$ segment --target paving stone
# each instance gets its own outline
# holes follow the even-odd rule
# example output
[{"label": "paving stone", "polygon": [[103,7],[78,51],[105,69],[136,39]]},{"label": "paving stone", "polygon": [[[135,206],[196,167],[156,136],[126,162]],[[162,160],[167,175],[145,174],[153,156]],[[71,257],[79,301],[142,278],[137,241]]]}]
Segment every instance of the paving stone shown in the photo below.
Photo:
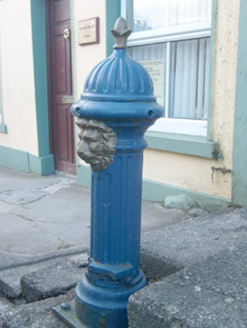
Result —
[{"label": "paving stone", "polygon": [[75,256],[69,258],[68,261],[70,263],[76,266],[80,267],[84,267],[84,268],[88,266],[89,264],[89,257],[88,253],[84,253],[84,254],[75,255]]},{"label": "paving stone", "polygon": [[227,250],[205,261],[190,265],[181,271],[168,277],[162,279],[162,281],[152,284],[139,291],[130,297],[128,308],[129,323],[131,328],[174,327],[207,328],[220,328],[247,327],[247,243],[234,250]]},{"label": "paving stone", "polygon": [[58,265],[53,264],[49,266],[46,265],[38,270],[25,275],[21,279],[21,292],[23,297],[29,302],[35,302],[44,299],[57,296],[65,293],[72,288],[78,283],[86,269],[67,263],[58,263]]},{"label": "paving stone", "polygon": [[[87,253],[74,255],[73,256],[64,254],[66,256],[54,258],[49,260],[44,260],[40,262],[27,265],[16,266],[9,269],[4,270],[0,270],[0,290],[6,297],[11,298],[20,298],[22,295],[21,290],[21,286],[20,282],[22,277],[29,274],[33,274],[40,270],[44,270],[49,276],[49,272],[52,273],[55,268],[60,267],[67,264],[71,264],[73,268],[81,274],[81,270],[78,267],[76,260],[81,259],[87,257]],[[62,280],[59,282],[61,283],[64,281]]]},{"label": "paving stone", "polygon": [[1,315],[0,316],[0,323],[2,324],[1,328],[22,328],[26,327],[31,328],[49,328],[47,327],[56,328],[68,328],[60,320],[56,318],[52,311],[54,307],[65,302],[71,301],[74,297],[75,291],[71,290],[66,294],[55,298],[51,298],[37,302],[24,305],[20,305],[19,307],[11,309]]},{"label": "paving stone", "polygon": [[204,260],[212,256],[216,255],[225,250],[237,247],[245,243],[247,239],[247,208],[239,209],[228,208],[216,213],[205,215],[203,217],[193,218],[178,224],[170,225],[164,228],[144,233],[142,236],[141,257],[141,267],[148,279],[156,280],[180,270],[189,264]]},{"label": "paving stone", "polygon": [[12,298],[10,299],[22,297],[21,296],[20,283],[20,279],[22,275],[26,273],[29,268],[25,267],[21,267],[17,269],[12,269],[8,270],[0,271],[0,291],[8,298]]}]

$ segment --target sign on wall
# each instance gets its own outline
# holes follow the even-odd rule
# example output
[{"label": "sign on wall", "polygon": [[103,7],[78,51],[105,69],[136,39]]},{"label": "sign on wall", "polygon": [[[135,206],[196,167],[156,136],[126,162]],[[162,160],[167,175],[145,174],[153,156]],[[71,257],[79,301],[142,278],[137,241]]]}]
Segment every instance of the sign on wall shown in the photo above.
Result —
[{"label": "sign on wall", "polygon": [[154,92],[154,94],[156,97],[157,102],[161,105],[164,106],[164,60],[162,59],[158,59],[156,60],[137,61],[147,70],[147,71],[151,77],[153,82]]},{"label": "sign on wall", "polygon": [[99,17],[89,19],[80,21],[78,24],[78,42],[81,46],[99,43]]}]

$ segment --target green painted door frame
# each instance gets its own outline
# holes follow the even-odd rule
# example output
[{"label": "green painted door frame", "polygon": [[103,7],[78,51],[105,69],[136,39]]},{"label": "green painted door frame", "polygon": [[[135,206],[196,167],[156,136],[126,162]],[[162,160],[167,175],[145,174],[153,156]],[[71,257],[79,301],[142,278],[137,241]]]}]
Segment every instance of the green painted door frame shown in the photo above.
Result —
[{"label": "green painted door frame", "polygon": [[35,96],[36,110],[37,137],[38,147],[38,158],[32,161],[37,167],[31,168],[31,170],[41,174],[50,174],[54,172],[54,162],[53,155],[50,154],[49,139],[49,127],[48,104],[47,75],[46,50],[46,11],[45,9],[46,1],[42,0],[30,0],[31,19],[32,39],[33,55]]},{"label": "green painted door frame", "polygon": [[112,54],[112,50],[114,43],[114,39],[111,33],[111,29],[113,28],[118,17],[120,17],[121,13],[121,1],[119,0],[106,0],[105,5],[106,3],[106,57],[110,56]]}]

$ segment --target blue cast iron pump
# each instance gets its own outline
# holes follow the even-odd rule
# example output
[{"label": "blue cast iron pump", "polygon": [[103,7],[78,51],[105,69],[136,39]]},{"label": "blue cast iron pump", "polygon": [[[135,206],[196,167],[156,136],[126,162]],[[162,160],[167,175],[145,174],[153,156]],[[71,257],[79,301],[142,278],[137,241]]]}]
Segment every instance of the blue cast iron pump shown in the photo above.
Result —
[{"label": "blue cast iron pump", "polygon": [[[126,50],[127,39],[131,32],[124,18],[119,17],[112,32],[115,39],[114,51],[112,55],[97,65],[88,76],[80,100],[72,106],[71,111],[77,118],[77,124],[80,129],[79,138],[80,139],[77,151],[78,156],[91,165],[92,173],[91,202],[91,232],[90,261],[88,269],[77,286],[75,300],[75,316],[83,325],[94,328],[99,327],[121,328],[128,327],[127,312],[127,305],[129,296],[146,285],[147,281],[139,266],[140,254],[140,235],[143,151],[147,146],[144,136],[145,131],[159,118],[163,116],[164,108],[157,103],[153,91],[152,79],[143,67],[127,55]],[[61,316],[67,317],[64,310]]]}]

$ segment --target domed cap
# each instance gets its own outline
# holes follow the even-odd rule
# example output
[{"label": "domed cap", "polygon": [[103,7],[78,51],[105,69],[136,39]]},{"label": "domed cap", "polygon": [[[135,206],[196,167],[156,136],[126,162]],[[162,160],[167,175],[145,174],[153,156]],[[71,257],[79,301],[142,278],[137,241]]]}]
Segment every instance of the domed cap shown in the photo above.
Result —
[{"label": "domed cap", "polygon": [[83,93],[81,96],[81,100],[102,101],[116,101],[123,102],[121,101],[146,102],[153,102],[156,100],[153,94],[153,86],[151,78],[145,69],[138,63],[127,55],[126,50],[127,39],[132,30],[128,30],[127,24],[124,18],[120,17],[111,31],[115,39],[114,51],[112,55],[97,65],[88,76],[86,80]]}]

